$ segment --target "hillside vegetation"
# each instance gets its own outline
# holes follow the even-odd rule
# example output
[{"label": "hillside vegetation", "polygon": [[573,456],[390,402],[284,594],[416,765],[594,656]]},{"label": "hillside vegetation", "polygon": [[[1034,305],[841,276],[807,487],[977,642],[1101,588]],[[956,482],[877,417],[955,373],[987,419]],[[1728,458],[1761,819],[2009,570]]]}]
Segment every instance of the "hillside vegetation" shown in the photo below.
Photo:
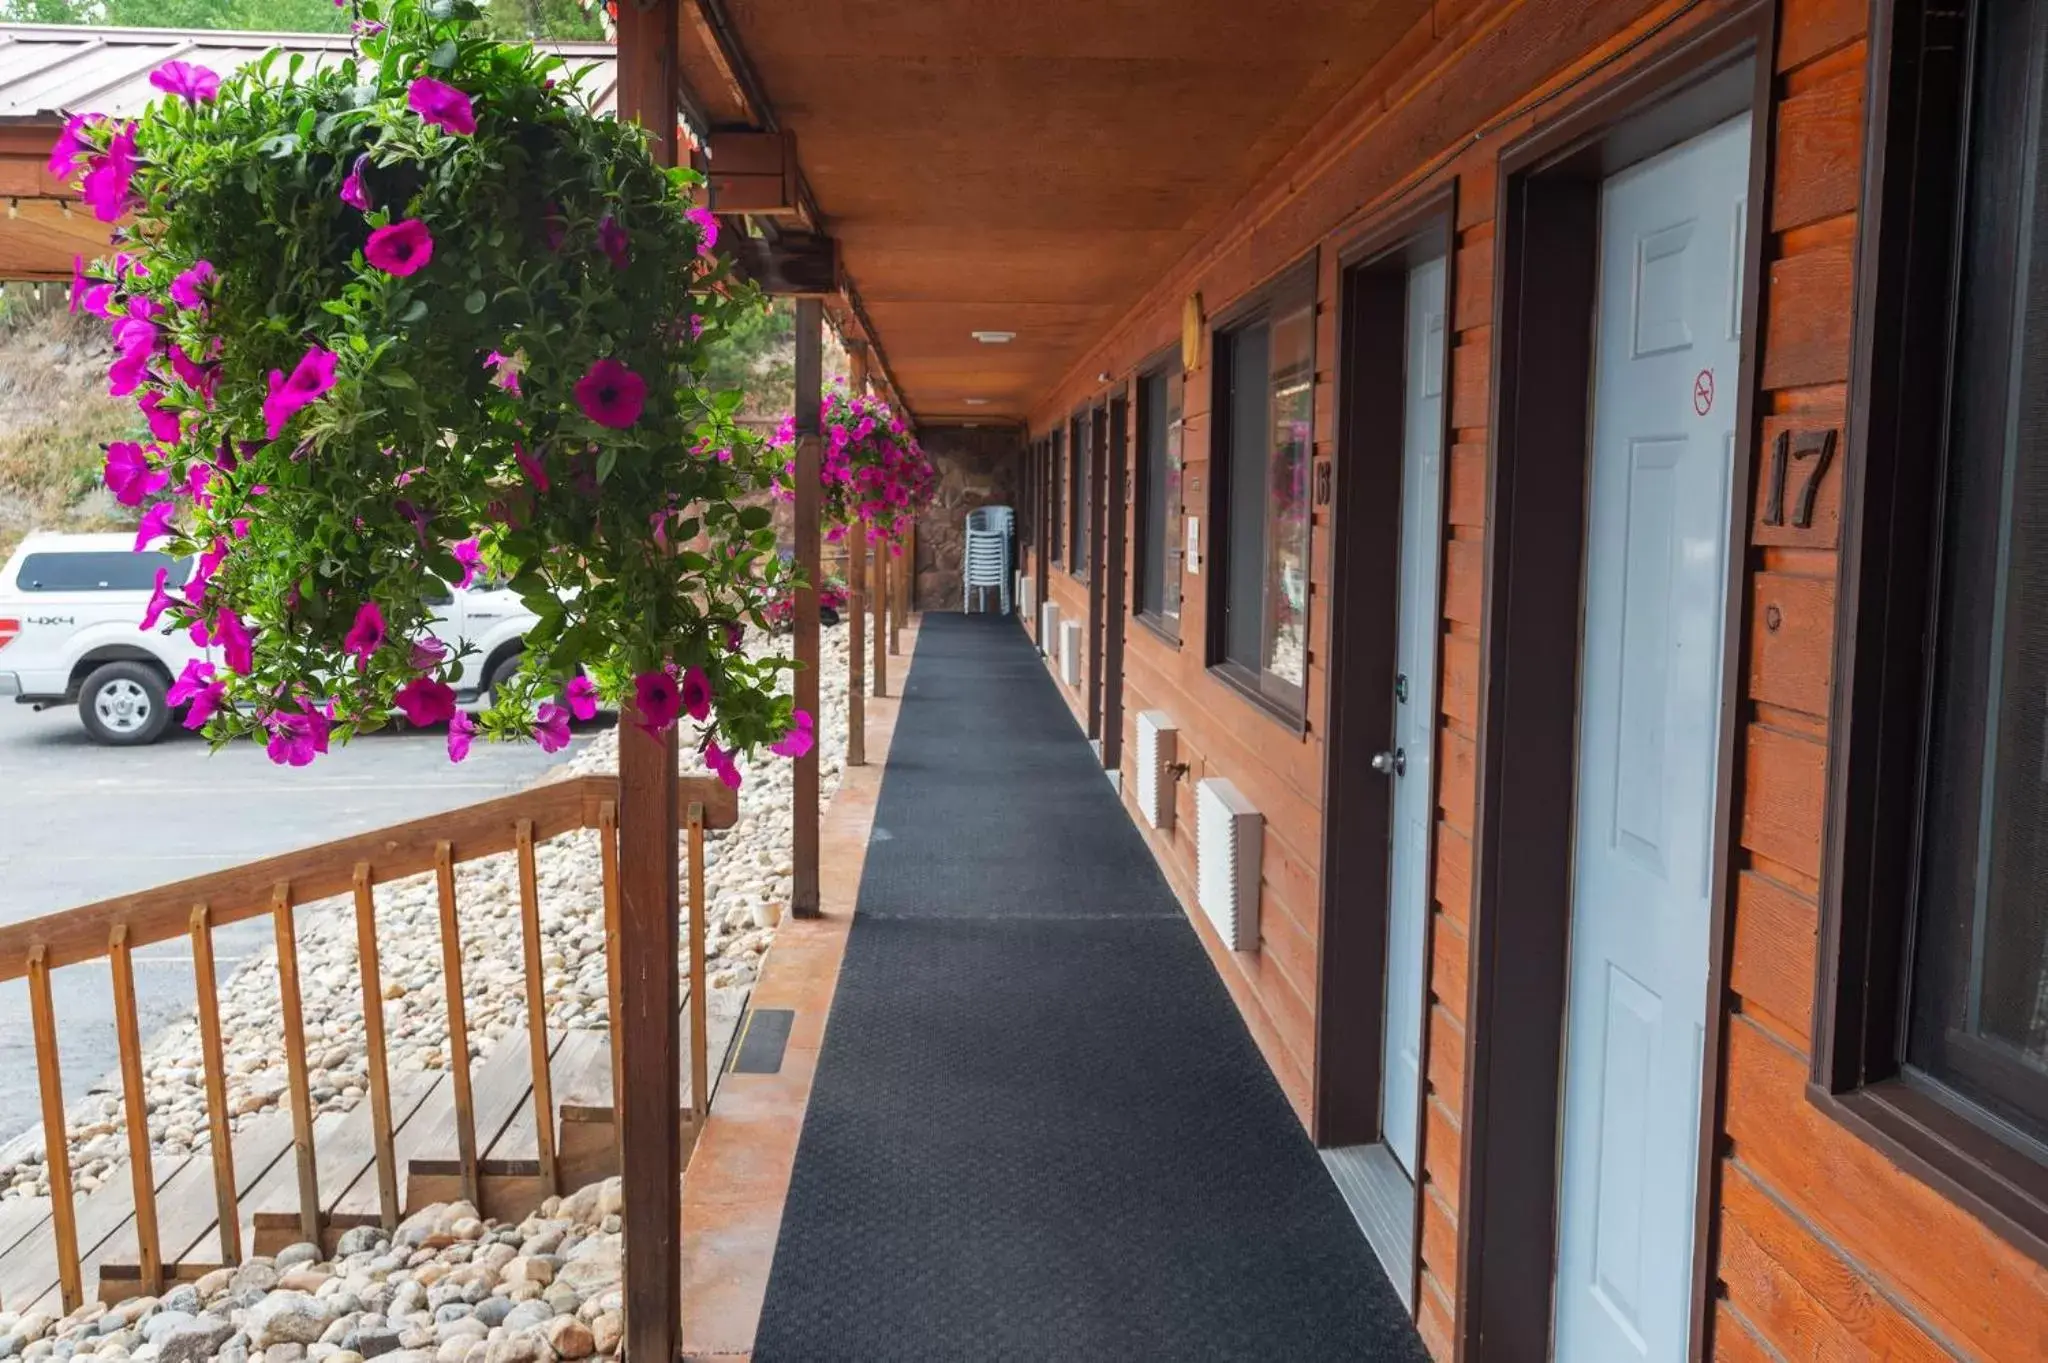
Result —
[{"label": "hillside vegetation", "polygon": [[103,323],[98,318],[68,314],[58,287],[40,291],[17,285],[8,288],[0,318],[0,557],[4,557],[31,530],[92,531],[133,526],[134,513],[118,505],[100,482],[104,445],[113,440],[142,438],[147,432],[133,403],[107,397],[105,372],[111,357]]}]

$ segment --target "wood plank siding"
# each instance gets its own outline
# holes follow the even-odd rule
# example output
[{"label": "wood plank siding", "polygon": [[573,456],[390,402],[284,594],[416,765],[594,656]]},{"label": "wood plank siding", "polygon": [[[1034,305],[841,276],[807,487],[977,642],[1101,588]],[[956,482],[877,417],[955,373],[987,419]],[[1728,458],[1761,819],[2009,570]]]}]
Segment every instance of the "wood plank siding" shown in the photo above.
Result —
[{"label": "wood plank siding", "polygon": [[[1841,462],[1819,487],[1810,527],[1763,525],[1768,452],[1779,431],[1840,430],[1847,416],[1867,65],[1868,0],[1777,0],[1772,86],[1773,130],[1754,420],[1746,596],[1729,604],[1743,622],[1730,875],[1732,889],[1718,1079],[1721,1093],[1705,1356],[1732,1359],[1960,1358],[2014,1360],[2048,1357],[2048,1270],[1825,1113],[1807,1097],[1836,613]],[[1448,475],[1443,511],[1438,799],[1425,1072],[1417,1319],[1432,1353],[1447,1361],[1457,1348],[1462,1124],[1467,1096],[1468,970],[1473,903],[1496,267],[1496,200],[1501,150],[1740,8],[1720,0],[1440,0],[1132,307],[1116,319],[1031,412],[1033,440],[1124,387],[1140,367],[1181,342],[1184,304],[1197,293],[1209,319],[1312,255],[1317,281],[1313,459],[1336,467],[1339,257],[1344,245],[1428,194],[1456,186]],[[1122,704],[1124,799],[1299,1117],[1314,1130],[1331,541],[1332,504],[1313,508],[1305,725],[1283,724],[1204,666],[1210,556],[1212,346],[1205,328],[1200,365],[1187,371],[1183,478],[1187,513],[1202,518],[1202,575],[1184,577],[1179,644],[1127,619]],[[1194,906],[1196,781],[1227,776],[1265,816],[1258,951],[1229,952]],[[1136,715],[1156,708],[1178,722],[1177,816],[1170,832],[1152,831],[1136,810]],[[1064,552],[1050,565],[1048,595],[1067,620],[1087,620],[1088,588],[1067,573]],[[1083,685],[1061,691],[1085,724]]]}]

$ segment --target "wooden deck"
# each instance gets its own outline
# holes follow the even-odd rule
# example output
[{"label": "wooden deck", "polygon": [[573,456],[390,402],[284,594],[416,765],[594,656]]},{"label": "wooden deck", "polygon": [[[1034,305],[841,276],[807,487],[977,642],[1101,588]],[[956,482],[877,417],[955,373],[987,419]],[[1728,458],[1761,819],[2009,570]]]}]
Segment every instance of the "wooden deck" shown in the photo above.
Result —
[{"label": "wooden deck", "polygon": [[[477,1165],[473,1176],[461,1161],[452,1071],[400,1074],[391,1080],[394,1144],[403,1215],[440,1201],[471,1200],[488,1218],[522,1218],[549,1195],[540,1166],[527,1032],[512,1029],[472,1068]],[[552,1034],[549,1069],[556,1109],[559,1191],[566,1192],[617,1172],[610,1037],[604,1031],[576,1030]],[[240,1243],[248,1254],[269,1254],[303,1239],[291,1115],[281,1108],[246,1122],[232,1140],[234,1179],[239,1197]],[[225,1264],[211,1149],[203,1143],[188,1155],[157,1160],[155,1176],[164,1281],[191,1281]],[[322,1114],[314,1122],[318,1195],[326,1248],[346,1229],[380,1222],[380,1200],[370,1103],[366,1099],[348,1112]],[[143,1292],[131,1182],[124,1171],[77,1202],[78,1237],[87,1296],[112,1301]],[[0,1206],[0,1307],[61,1314],[56,1232],[47,1198],[10,1201]],[[714,1094],[745,1010],[745,995],[732,991],[707,998],[707,1039]],[[692,1093],[688,1065],[689,1009],[683,1007],[682,1121],[688,1122]]]}]

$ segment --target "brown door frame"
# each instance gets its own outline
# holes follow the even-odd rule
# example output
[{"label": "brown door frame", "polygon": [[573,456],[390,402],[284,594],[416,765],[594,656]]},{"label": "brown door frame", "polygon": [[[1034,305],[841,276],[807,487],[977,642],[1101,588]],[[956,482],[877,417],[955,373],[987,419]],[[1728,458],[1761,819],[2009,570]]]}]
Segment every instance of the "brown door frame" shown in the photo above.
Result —
[{"label": "brown door frame", "polygon": [[1105,512],[1107,479],[1107,407],[1098,404],[1083,414],[1089,458],[1086,486],[1088,558],[1087,597],[1088,602],[1085,727],[1088,738],[1098,741],[1102,736],[1106,614],[1106,592],[1108,573],[1105,550],[1107,525]]},{"label": "brown door frame", "polygon": [[1049,432],[1039,441],[1039,465],[1040,475],[1037,492],[1040,515],[1036,540],[1038,548],[1034,570],[1036,586],[1033,632],[1042,652],[1050,648],[1052,641],[1043,636],[1043,605],[1047,599],[1056,507],[1052,493],[1058,474],[1053,434]]},{"label": "brown door frame", "polygon": [[[1326,691],[1320,942],[1316,1022],[1313,1136],[1319,1146],[1348,1146],[1383,1141],[1382,1068],[1392,834],[1392,783],[1370,767],[1371,756],[1387,747],[1395,715],[1407,381],[1407,280],[1410,267],[1441,255],[1446,263],[1446,303],[1455,298],[1455,181],[1357,237],[1339,251],[1337,452],[1332,478],[1329,682]],[[1416,1300],[1422,1208],[1417,1178],[1411,1208],[1410,1301]],[[1418,1074],[1418,1114],[1427,1098],[1429,993],[1424,989],[1423,1059]],[[1442,411],[1440,478],[1447,478],[1451,411],[1447,400]],[[1434,914],[1426,919],[1422,959],[1430,960]],[[1442,342],[1447,376],[1454,329],[1446,325]],[[1438,694],[1414,699],[1436,710]],[[1434,820],[1426,856],[1434,860]]]},{"label": "brown door frame", "polygon": [[1753,118],[1729,548],[1709,948],[1708,1009],[1696,1197],[1691,1357],[1704,1358],[1712,1296],[1724,990],[1736,792],[1734,782],[1746,611],[1748,525],[1769,173],[1776,4],[1755,0],[1679,38],[1667,52],[1599,86],[1547,126],[1508,147],[1500,158],[1491,422],[1471,938],[1455,1352],[1461,1363],[1548,1359],[1551,1342],[1575,802],[1557,795],[1574,787],[1600,191],[1604,178],[1747,109]]},{"label": "brown door frame", "polygon": [[1105,485],[1102,577],[1104,581],[1102,718],[1101,722],[1102,764],[1107,771],[1120,770],[1123,711],[1124,652],[1128,613],[1128,493],[1132,455],[1129,389],[1128,382],[1113,392],[1107,410],[1107,437],[1104,448]]}]

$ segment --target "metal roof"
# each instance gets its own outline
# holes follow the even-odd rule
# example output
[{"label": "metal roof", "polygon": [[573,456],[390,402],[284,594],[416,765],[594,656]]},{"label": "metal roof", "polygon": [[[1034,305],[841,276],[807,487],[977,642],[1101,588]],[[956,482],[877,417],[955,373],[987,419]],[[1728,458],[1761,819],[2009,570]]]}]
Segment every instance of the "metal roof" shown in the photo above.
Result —
[{"label": "metal roof", "polygon": [[[0,122],[50,122],[79,111],[126,115],[137,114],[160,93],[148,84],[148,75],[166,61],[176,59],[204,65],[224,74],[252,62],[271,49],[304,54],[315,63],[338,61],[352,50],[349,35],[0,24]],[[617,81],[616,51],[609,42],[537,40],[535,45],[564,56],[574,64],[593,62],[599,67],[585,81],[586,92],[601,113],[615,110]]]}]

